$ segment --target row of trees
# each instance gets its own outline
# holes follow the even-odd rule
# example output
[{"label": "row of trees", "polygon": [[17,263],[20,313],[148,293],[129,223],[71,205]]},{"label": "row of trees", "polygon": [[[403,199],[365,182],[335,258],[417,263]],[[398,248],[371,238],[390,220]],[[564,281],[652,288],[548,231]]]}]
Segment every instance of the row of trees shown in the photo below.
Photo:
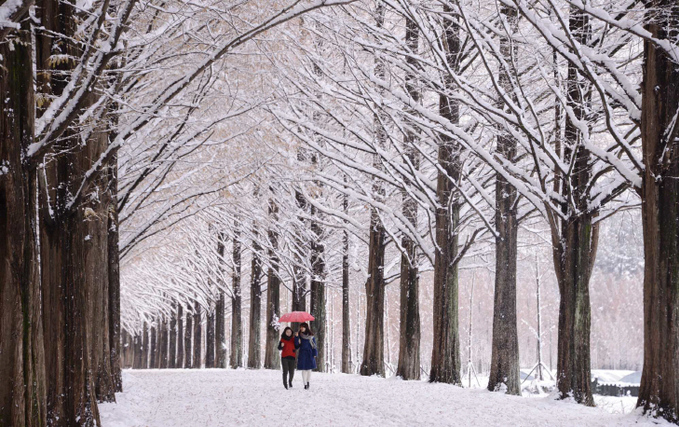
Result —
[{"label": "row of trees", "polygon": [[[294,296],[305,289],[302,278],[309,279],[311,289],[327,283],[328,269],[346,262],[331,259],[324,249],[343,246],[338,237],[352,234],[367,247],[365,342],[360,373],[384,375],[384,299],[386,283],[398,279],[401,289],[401,342],[397,374],[409,380],[420,376],[418,278],[426,270],[434,274],[433,333],[430,380],[460,384],[459,266],[464,257],[491,241],[495,247],[493,350],[489,388],[519,394],[516,294],[517,230],[528,218],[539,218],[547,225],[560,297],[558,336],[557,384],[561,395],[592,406],[590,347],[591,316],[590,281],[598,247],[599,225],[620,211],[643,207],[645,244],[645,343],[644,376],[639,405],[652,413],[676,420],[675,379],[667,370],[676,366],[671,341],[672,320],[670,252],[657,249],[677,246],[672,218],[677,204],[661,194],[673,185],[676,102],[670,82],[676,72],[676,7],[667,2],[592,5],[573,0],[526,3],[502,0],[487,7],[474,1],[430,3],[395,1],[363,2],[308,15],[297,25],[260,49],[271,61],[275,101],[263,107],[288,132],[277,137],[286,140],[288,161],[292,158],[293,168],[267,167],[264,180],[276,196],[270,212],[253,215],[261,226],[274,213],[288,218],[269,230],[262,244],[272,246],[268,262],[280,268],[267,285],[277,288],[288,280]],[[399,271],[391,274],[385,250],[391,244],[401,252]],[[294,308],[304,308],[299,297]],[[281,42],[289,51],[281,55]]]},{"label": "row of trees", "polygon": [[[644,236],[644,371],[639,406],[675,422],[678,416],[676,285],[678,152],[676,31],[679,12],[671,0],[596,5],[575,0],[524,2],[504,0],[488,5],[470,0],[450,2],[372,1],[291,1],[272,14],[257,1],[221,5],[173,2],[106,1],[83,5],[41,0],[2,3],[1,62],[0,222],[7,232],[1,237],[0,377],[12,380],[0,385],[0,422],[13,425],[98,424],[96,401],[111,400],[120,388],[120,324],[141,365],[162,366],[179,360],[179,331],[183,330],[183,365],[201,360],[202,313],[206,315],[207,360],[222,366],[227,298],[231,298],[231,366],[242,362],[242,254],[251,254],[249,354],[254,360],[261,337],[255,324],[261,311],[266,320],[264,367],[275,367],[281,285],[290,287],[293,308],[314,313],[321,357],[325,354],[326,287],[330,277],[341,277],[343,293],[343,371],[349,371],[349,272],[352,247],[367,247],[366,311],[361,375],[385,374],[385,288],[398,279],[401,294],[398,374],[406,379],[418,379],[421,373],[419,279],[427,271],[433,272],[433,338],[429,380],[460,385],[459,270],[462,260],[489,244],[495,246],[493,349],[489,389],[519,393],[516,287],[517,230],[530,217],[547,223],[559,292],[557,383],[561,395],[591,405],[589,282],[597,251],[599,223],[622,210],[642,207]],[[157,235],[178,236],[183,239],[144,257]],[[394,263],[386,256],[388,245],[401,253]]]},{"label": "row of trees", "polygon": [[[645,345],[644,368],[639,404],[648,412],[677,421],[677,396],[674,303],[673,248],[677,246],[676,201],[669,196],[675,185],[677,100],[672,79],[676,78],[676,4],[662,1],[597,5],[575,1],[525,3],[503,0],[487,6],[473,1],[430,3],[395,1],[355,4],[306,17],[303,29],[313,43],[290,39],[293,59],[278,66],[283,77],[277,107],[269,110],[288,131],[320,156],[313,179],[327,191],[334,190],[370,207],[366,337],[361,374],[384,374],[383,335],[386,243],[394,243],[402,253],[401,274],[403,340],[399,374],[410,379],[408,368],[418,361],[418,331],[416,270],[428,266],[434,270],[434,337],[429,380],[459,384],[461,368],[458,317],[458,265],[474,243],[489,238],[495,241],[495,301],[490,389],[520,393],[516,317],[516,275],[517,229],[524,219],[538,215],[547,223],[560,296],[558,335],[557,385],[561,396],[592,406],[590,347],[591,315],[589,283],[597,253],[599,224],[621,210],[643,208],[645,265],[644,290]],[[333,209],[319,207],[322,212],[349,220]]]},{"label": "row of trees", "polygon": [[[253,107],[237,100],[217,118],[202,119],[199,106],[215,101],[209,95],[227,68],[226,55],[269,29],[316,9],[342,1],[291,2],[263,15],[257,1],[221,8],[127,0],[78,3],[53,0],[22,0],[0,2],[0,296],[0,425],[29,426],[60,425],[100,425],[97,402],[113,400],[122,387],[120,365],[120,260],[144,239],[181,216],[196,199],[226,189],[239,179],[223,173],[191,194],[176,195],[149,207],[150,194],[166,194],[177,176],[172,173],[189,154],[201,152],[222,123]],[[133,232],[120,238],[119,228],[135,222]],[[224,17],[229,16],[241,24],[227,24]],[[186,38],[204,41],[189,44]],[[238,19],[239,14],[256,19]]]}]

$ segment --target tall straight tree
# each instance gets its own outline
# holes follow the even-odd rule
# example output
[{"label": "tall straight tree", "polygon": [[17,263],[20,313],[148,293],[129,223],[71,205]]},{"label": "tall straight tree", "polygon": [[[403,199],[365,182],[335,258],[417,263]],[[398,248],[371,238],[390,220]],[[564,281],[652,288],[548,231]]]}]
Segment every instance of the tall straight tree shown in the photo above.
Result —
[{"label": "tall straight tree", "polygon": [[177,342],[177,304],[174,300],[171,305],[169,329],[169,337],[168,360],[168,368],[173,370],[176,366]]},{"label": "tall straight tree", "polygon": [[[495,217],[495,226],[497,230],[495,241],[496,256],[491,367],[489,380],[487,388],[492,391],[504,390],[507,394],[520,395],[519,355],[516,306],[516,285],[518,230],[517,208],[518,196],[516,188],[504,178],[502,174],[496,172],[495,193],[496,210]],[[513,6],[501,6],[501,17],[506,23],[505,28],[509,29],[510,34],[501,36],[500,49],[505,60],[499,71],[499,84],[506,93],[511,93],[510,72],[506,64],[514,64],[514,43],[511,37],[518,28],[518,12]],[[510,162],[514,164],[517,153],[517,141],[499,128],[497,139],[497,152]]]},{"label": "tall straight tree", "polygon": [[157,361],[158,363],[158,349],[157,340],[158,334],[157,332],[158,328],[157,323],[155,320],[152,324],[150,331],[150,357],[149,368],[154,369],[158,368]]},{"label": "tall straight tree", "polygon": [[314,206],[311,206],[311,216],[310,227],[313,235],[311,245],[311,256],[312,276],[310,286],[310,310],[315,319],[313,323],[313,328],[317,342],[317,349],[318,353],[317,362],[317,371],[325,372],[326,342],[326,305],[325,272],[324,247],[322,241],[324,237],[323,229],[316,217],[318,214]]},{"label": "tall straight tree", "polygon": [[[342,272],[342,350],[341,371],[344,373],[351,373],[351,338],[350,315],[350,286],[349,263],[349,232],[346,228],[343,231]],[[346,216],[348,212],[348,196],[345,192],[343,198],[343,212]],[[343,223],[347,224],[346,219]]]},{"label": "tall straight tree", "polygon": [[[461,384],[458,312],[458,229],[460,213],[460,198],[455,194],[451,180],[459,181],[461,174],[460,146],[447,135],[440,134],[439,138],[438,159],[440,168],[437,179],[436,240],[434,275],[433,326],[433,343],[430,376],[430,381]],[[441,43],[444,49],[447,66],[455,72],[459,72],[459,58],[461,54],[460,28],[454,10],[446,3],[443,8],[442,20],[443,24]],[[449,97],[447,93],[441,93],[439,101],[439,112],[442,117],[454,124],[459,123],[459,106],[457,101]],[[453,90],[453,83],[446,74],[444,81],[446,91]]]},{"label": "tall straight tree", "polygon": [[[307,278],[303,266],[303,254],[306,248],[306,244],[303,233],[300,232],[295,235],[293,244],[295,264],[293,265],[292,292],[292,311],[306,311]],[[305,228],[306,224],[305,215],[308,209],[308,204],[301,190],[296,188],[295,193],[295,202],[297,207],[300,211],[297,224]],[[299,147],[297,153],[297,158],[298,162],[306,162],[306,151],[303,147]],[[297,330],[299,323],[295,322],[290,326]]]},{"label": "tall straight tree", "polygon": [[[416,244],[410,236],[404,235],[401,243],[403,250],[401,258],[400,285],[399,357],[396,375],[406,380],[420,380],[420,342],[421,338],[420,329],[419,300],[419,273]],[[405,89],[413,103],[419,103],[421,97],[414,72],[409,70],[417,67],[417,62],[413,57],[418,54],[419,40],[419,29],[416,23],[410,17],[406,17],[406,29],[405,42],[408,49],[412,54],[406,57],[406,62],[410,68],[405,77]],[[415,147],[418,142],[418,136],[414,128],[408,128],[404,136],[404,143],[407,161],[415,170],[419,169],[419,156]],[[402,195],[403,205],[403,216],[417,229],[417,203],[404,190]]]},{"label": "tall straight tree", "polygon": [[[121,343],[120,282],[119,235],[118,198],[118,162],[117,155],[114,155],[108,167],[108,180],[109,184],[106,193],[109,199],[108,220],[107,228],[108,232],[108,277],[109,283],[108,289],[109,293],[108,297],[109,331],[110,362],[112,370],[115,392],[123,392],[122,382]],[[115,137],[113,132],[111,138]]]},{"label": "tall straight tree", "polygon": [[[216,318],[215,323],[216,345],[216,368],[226,368],[227,363],[226,348],[226,340],[225,319],[226,303],[224,291],[220,289],[218,292],[218,299],[216,303]],[[220,265],[219,270],[220,271],[219,280],[221,284],[224,268],[223,269],[224,262],[226,235],[220,232],[217,236],[217,253]]]},{"label": "tall straight tree", "polygon": [[186,309],[185,333],[184,338],[184,368],[192,368],[192,352],[193,320],[193,316],[189,309],[188,303]]},{"label": "tall straight tree", "polygon": [[269,214],[272,224],[268,231],[269,248],[268,253],[270,265],[268,271],[267,295],[266,308],[266,335],[264,367],[267,369],[280,369],[280,360],[279,353],[277,349],[278,338],[278,325],[280,297],[279,258],[277,253],[278,247],[278,233],[273,229],[278,218],[278,206],[272,197],[269,201]]},{"label": "tall straight tree", "polygon": [[46,393],[42,320],[40,309],[40,284],[37,241],[36,206],[34,202],[37,196],[35,168],[27,168],[21,157],[34,138],[34,93],[32,60],[34,53],[29,20],[22,18],[27,17],[29,2],[20,2],[15,11],[6,17],[16,22],[23,21],[19,28],[0,35],[0,166],[0,227],[3,231],[0,236],[0,341],[0,425],[36,427],[44,425],[46,417]]},{"label": "tall straight tree", "polygon": [[176,313],[177,319],[177,348],[175,368],[180,368],[184,367],[185,349],[184,326],[184,320],[183,307],[181,303],[177,303],[177,309]]},{"label": "tall straight tree", "polygon": [[213,310],[211,307],[206,310],[206,337],[205,341],[206,345],[205,362],[205,368],[215,368],[215,317],[216,310]]},{"label": "tall straight tree", "polygon": [[[644,39],[641,133],[645,171],[643,176],[642,205],[644,240],[644,361],[641,384],[637,406],[643,407],[646,413],[663,417],[674,423],[679,423],[679,288],[679,178],[679,125],[677,119],[679,100],[679,66],[676,60],[676,37],[679,32],[679,7],[676,1],[668,0],[646,1],[647,15],[645,28],[654,40]],[[669,53],[653,40],[667,41],[673,50]]]},{"label": "tall straight tree", "polygon": [[149,360],[149,350],[150,346],[148,325],[147,321],[144,321],[142,331],[142,354],[141,359],[142,357],[141,369],[147,369]]},{"label": "tall straight tree", "polygon": [[250,307],[249,330],[248,361],[248,368],[255,369],[261,368],[261,305],[262,294],[261,283],[262,278],[261,247],[257,240],[258,234],[256,227],[253,227],[253,234],[251,266],[250,289]]},{"label": "tall straight tree", "polygon": [[[572,397],[578,402],[587,405],[594,405],[591,389],[590,345],[591,313],[589,294],[589,283],[596,255],[599,225],[593,221],[598,212],[589,208],[590,183],[593,175],[591,154],[581,142],[583,138],[582,125],[586,126],[587,113],[586,106],[591,96],[591,85],[573,63],[569,62],[566,86],[568,108],[573,113],[566,116],[563,149],[564,163],[573,165],[572,172],[561,179],[562,193],[561,213],[565,219],[558,220],[555,214],[551,218],[553,257],[560,295],[558,330],[557,387],[562,398]],[[591,39],[590,17],[573,6],[569,18],[569,29],[577,43],[587,46]]]},{"label": "tall straight tree", "polygon": [[169,335],[169,331],[168,320],[166,316],[162,315],[159,333],[159,360],[158,369],[168,369],[168,357]]},{"label": "tall straight tree", "polygon": [[[385,293],[384,264],[386,241],[386,232],[379,216],[378,210],[374,206],[371,210],[369,240],[368,278],[366,282],[366,315],[364,352],[359,374],[366,376],[379,375],[384,377],[384,301]],[[376,112],[374,120],[375,144],[379,147],[384,147],[387,135],[381,119]],[[385,15],[385,5],[380,0],[374,13],[377,28],[383,28]],[[378,200],[383,201],[385,192],[381,182],[376,179],[373,183],[373,196]],[[385,79],[385,69],[384,62],[376,57],[375,62],[375,75],[381,79]],[[380,159],[376,154],[372,163],[375,167],[380,168]]]},{"label": "tall straight tree", "polygon": [[202,366],[202,309],[197,300],[194,299],[193,304],[193,346],[192,344],[193,356],[192,367],[195,369],[200,369]]},{"label": "tall straight tree", "polygon": [[241,305],[242,305],[241,290],[241,246],[239,226],[237,219],[234,225],[233,250],[232,297],[231,347],[230,362],[231,368],[238,368],[243,366],[242,358],[243,354],[242,342],[243,338]]}]

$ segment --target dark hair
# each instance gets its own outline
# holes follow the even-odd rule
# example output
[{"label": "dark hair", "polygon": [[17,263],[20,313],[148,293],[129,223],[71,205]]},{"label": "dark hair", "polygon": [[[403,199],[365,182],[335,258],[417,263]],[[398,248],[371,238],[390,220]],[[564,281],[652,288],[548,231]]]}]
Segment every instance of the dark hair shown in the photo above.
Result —
[{"label": "dark hair", "polygon": [[294,332],[291,327],[286,327],[283,331],[281,337],[281,339],[288,339],[289,337],[286,336],[285,332],[288,330],[292,331],[291,332],[290,338],[293,337],[294,336]]},{"label": "dark hair", "polygon": [[308,323],[304,322],[299,325],[299,328],[304,327],[306,328],[306,335],[312,336],[314,335],[313,332],[309,326]]}]

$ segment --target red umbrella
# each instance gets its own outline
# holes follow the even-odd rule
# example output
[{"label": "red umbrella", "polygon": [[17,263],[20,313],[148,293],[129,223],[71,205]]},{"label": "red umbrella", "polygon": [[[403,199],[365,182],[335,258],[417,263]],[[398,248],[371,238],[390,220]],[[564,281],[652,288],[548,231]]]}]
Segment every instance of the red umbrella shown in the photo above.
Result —
[{"label": "red umbrella", "polygon": [[314,317],[307,312],[299,311],[294,311],[294,312],[283,314],[278,321],[283,322],[300,322],[313,321]]}]

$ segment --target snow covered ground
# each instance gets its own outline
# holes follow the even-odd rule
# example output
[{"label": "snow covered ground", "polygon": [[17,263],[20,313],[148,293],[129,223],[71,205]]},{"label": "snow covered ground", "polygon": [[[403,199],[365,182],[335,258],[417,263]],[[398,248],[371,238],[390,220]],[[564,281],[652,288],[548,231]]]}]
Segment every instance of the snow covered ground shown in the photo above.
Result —
[{"label": "snow covered ground", "polygon": [[284,390],[279,372],[268,370],[127,370],[123,372],[125,392],[117,395],[117,404],[100,404],[103,427],[122,427],[145,426],[151,427],[232,426],[236,425],[261,426],[307,425],[312,426],[410,426],[418,425],[477,426],[635,426],[670,425],[661,421],[648,419],[629,412],[634,403],[628,398],[608,398],[597,401],[617,413],[626,407],[625,415],[611,413],[604,408],[588,408],[572,403],[555,400],[549,396],[527,398],[508,396],[479,389],[465,389],[443,384],[432,384],[422,381],[407,382],[394,378],[386,379],[354,375],[313,373],[309,392],[302,388],[301,375],[296,376],[291,390]]}]

